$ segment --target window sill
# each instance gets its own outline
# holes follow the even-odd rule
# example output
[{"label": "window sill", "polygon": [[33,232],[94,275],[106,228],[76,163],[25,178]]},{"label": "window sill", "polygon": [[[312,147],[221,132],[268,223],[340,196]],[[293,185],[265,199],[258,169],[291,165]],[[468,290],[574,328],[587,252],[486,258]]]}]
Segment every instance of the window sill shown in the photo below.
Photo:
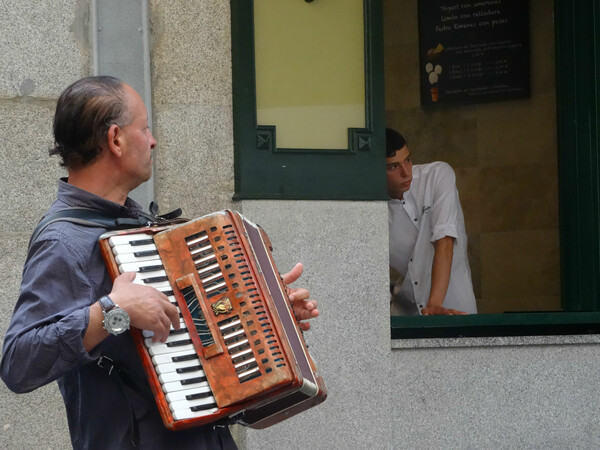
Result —
[{"label": "window sill", "polygon": [[[600,312],[527,312],[523,313],[483,314],[464,316],[391,316],[391,338],[400,345],[394,348],[403,348],[402,340],[430,340],[435,342],[435,347],[448,346],[448,342],[456,342],[463,346],[480,345],[484,341],[489,342],[493,345],[516,345],[524,337],[537,337],[541,343],[545,343],[545,336],[553,336],[554,341],[558,335],[572,339],[586,338],[581,342],[577,341],[573,343],[593,343],[600,342],[600,337],[596,336],[600,334]],[[471,338],[494,338],[484,340]],[[527,339],[528,344],[536,340]],[[473,340],[474,344],[465,343]],[[409,347],[416,347],[413,342]]]}]

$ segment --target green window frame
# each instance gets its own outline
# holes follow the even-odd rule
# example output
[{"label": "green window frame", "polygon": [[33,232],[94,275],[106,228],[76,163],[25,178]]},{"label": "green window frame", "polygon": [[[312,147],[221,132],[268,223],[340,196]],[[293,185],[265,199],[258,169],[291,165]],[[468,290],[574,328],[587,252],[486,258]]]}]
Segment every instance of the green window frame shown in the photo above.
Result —
[{"label": "green window frame", "polygon": [[[562,312],[530,312],[444,317],[391,317],[391,338],[429,338],[444,337],[555,335],[600,333],[600,162],[598,156],[600,145],[600,41],[600,9],[591,2],[576,0],[555,0],[556,71],[559,184],[559,217],[561,258]],[[386,200],[385,186],[384,157],[372,149],[383,148],[384,136],[382,3],[378,0],[365,0],[365,80],[366,129],[349,129],[351,148],[337,151],[307,149],[293,150],[276,148],[275,129],[257,126],[254,77],[253,0],[231,0],[232,28],[233,80],[236,199],[325,199]],[[282,165],[294,169],[287,172],[281,171]]]},{"label": "green window frame", "polygon": [[600,45],[600,11],[595,2],[576,0],[555,0],[556,71],[559,184],[559,217],[561,260],[562,312],[533,312],[444,317],[391,317],[391,338],[434,338],[438,337],[555,335],[600,333],[600,162],[598,157],[600,146]]},{"label": "green window frame", "polygon": [[233,118],[234,125],[235,187],[234,200],[247,199],[307,199],[330,200],[386,200],[384,138],[385,123],[384,110],[382,12],[382,0],[364,0],[365,78],[365,128],[348,128],[348,149],[286,149],[277,147],[275,127],[257,124],[256,113],[256,86],[255,82],[253,0],[231,0],[232,40]]}]

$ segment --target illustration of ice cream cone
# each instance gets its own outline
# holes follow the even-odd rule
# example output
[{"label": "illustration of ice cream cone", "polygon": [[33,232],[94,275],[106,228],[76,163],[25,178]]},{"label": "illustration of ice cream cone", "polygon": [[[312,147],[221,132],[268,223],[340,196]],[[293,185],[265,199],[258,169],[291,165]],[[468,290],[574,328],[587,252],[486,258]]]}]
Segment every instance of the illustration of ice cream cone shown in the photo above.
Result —
[{"label": "illustration of ice cream cone", "polygon": [[439,89],[437,85],[439,78],[439,76],[442,72],[442,68],[439,64],[434,67],[432,63],[427,63],[425,68],[427,73],[429,74],[428,80],[431,85],[430,91],[431,93],[431,98],[433,102],[439,102]]}]

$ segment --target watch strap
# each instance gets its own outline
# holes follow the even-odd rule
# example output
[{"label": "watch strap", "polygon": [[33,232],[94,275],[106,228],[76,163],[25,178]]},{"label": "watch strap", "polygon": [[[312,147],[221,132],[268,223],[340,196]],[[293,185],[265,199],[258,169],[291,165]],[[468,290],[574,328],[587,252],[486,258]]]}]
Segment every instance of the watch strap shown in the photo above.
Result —
[{"label": "watch strap", "polygon": [[106,296],[101,297],[98,301],[102,309],[103,313],[105,313],[109,311],[115,307],[116,305],[108,295],[104,295]]}]

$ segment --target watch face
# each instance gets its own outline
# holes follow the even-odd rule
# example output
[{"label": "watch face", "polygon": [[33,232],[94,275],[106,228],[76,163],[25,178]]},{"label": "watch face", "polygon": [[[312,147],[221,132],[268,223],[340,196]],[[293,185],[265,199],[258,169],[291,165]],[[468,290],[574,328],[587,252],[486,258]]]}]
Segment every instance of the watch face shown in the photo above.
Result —
[{"label": "watch face", "polygon": [[119,308],[111,309],[105,316],[104,323],[105,328],[109,333],[117,335],[129,329],[130,321],[128,314],[123,310]]}]

